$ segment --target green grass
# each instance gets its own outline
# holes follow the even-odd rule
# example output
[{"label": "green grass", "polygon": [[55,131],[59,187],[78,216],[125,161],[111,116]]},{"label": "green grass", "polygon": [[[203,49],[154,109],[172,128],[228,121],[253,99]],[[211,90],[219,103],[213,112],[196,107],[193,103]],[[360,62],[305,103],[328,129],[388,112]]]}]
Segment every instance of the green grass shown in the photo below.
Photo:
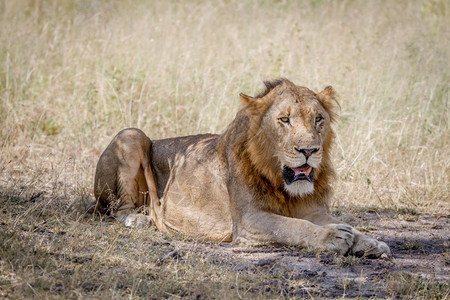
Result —
[{"label": "green grass", "polygon": [[421,247],[422,246],[418,243],[413,241],[406,241],[401,247],[402,250],[412,251],[413,250],[419,250]]}]

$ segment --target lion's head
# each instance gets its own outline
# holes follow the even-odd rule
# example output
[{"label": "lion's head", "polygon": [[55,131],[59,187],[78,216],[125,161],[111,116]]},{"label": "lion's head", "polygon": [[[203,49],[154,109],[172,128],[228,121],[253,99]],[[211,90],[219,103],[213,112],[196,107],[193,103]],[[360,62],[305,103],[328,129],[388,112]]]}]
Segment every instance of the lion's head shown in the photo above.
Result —
[{"label": "lion's head", "polygon": [[331,127],[331,123],[334,119],[335,93],[332,87],[328,86],[321,93],[316,93],[305,87],[298,86],[285,79],[265,83],[267,90],[255,97],[240,94],[250,121],[248,133],[247,148],[252,165],[276,186],[284,186],[285,191],[292,197],[304,197],[312,194],[318,189],[328,187],[328,177],[333,172],[330,161],[329,155],[331,144],[334,134]]}]

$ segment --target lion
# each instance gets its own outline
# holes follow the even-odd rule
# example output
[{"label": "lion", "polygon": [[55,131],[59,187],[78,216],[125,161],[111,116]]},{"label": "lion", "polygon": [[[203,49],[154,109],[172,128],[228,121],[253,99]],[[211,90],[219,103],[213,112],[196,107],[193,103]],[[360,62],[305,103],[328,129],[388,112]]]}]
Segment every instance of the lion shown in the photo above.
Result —
[{"label": "lion", "polygon": [[222,134],[203,134],[151,141],[141,130],[134,128],[124,129],[117,134],[100,157],[96,170],[94,189],[98,211],[110,214],[128,226],[139,226],[153,224],[164,233],[179,232],[204,240],[250,244],[262,242],[298,246],[319,251],[326,250],[340,254],[370,257],[390,256],[390,250],[386,243],[368,237],[330,215],[328,205],[331,194],[331,185],[334,174],[330,153],[335,134],[331,126],[336,118],[337,103],[334,90],[330,85],[319,93],[293,83],[286,78],[265,82],[265,90],[255,97],[240,94],[243,107]]}]

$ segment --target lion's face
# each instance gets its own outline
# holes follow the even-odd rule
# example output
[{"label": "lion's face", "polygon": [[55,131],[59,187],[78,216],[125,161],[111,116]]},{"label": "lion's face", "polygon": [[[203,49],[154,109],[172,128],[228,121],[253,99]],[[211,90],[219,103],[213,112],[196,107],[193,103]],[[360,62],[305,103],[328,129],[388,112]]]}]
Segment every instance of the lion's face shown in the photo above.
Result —
[{"label": "lion's face", "polygon": [[302,196],[314,192],[314,173],[315,169],[319,168],[322,161],[324,138],[327,136],[330,125],[330,119],[329,115],[320,103],[315,94],[306,88],[297,88],[295,89],[287,89],[281,92],[280,98],[267,112],[263,120],[264,125],[273,128],[277,141],[277,150],[275,154],[278,157],[286,190],[292,194]]},{"label": "lion's face", "polygon": [[270,152],[277,162],[278,173],[282,178],[286,191],[294,196],[304,196],[314,192],[314,183],[321,168],[323,158],[329,147],[330,141],[331,121],[329,100],[335,95],[331,87],[326,88],[322,93],[317,94],[304,87],[297,86],[288,81],[274,87],[266,96],[253,101],[263,103],[270,103],[262,118],[260,125],[262,132],[270,142],[270,149],[263,149]]}]

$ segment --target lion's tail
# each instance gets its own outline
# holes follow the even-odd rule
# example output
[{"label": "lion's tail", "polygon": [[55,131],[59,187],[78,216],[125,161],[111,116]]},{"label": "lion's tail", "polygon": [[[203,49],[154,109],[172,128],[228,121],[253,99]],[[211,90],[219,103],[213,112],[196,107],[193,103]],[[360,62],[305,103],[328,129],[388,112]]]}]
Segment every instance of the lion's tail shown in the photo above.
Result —
[{"label": "lion's tail", "polygon": [[167,228],[166,227],[163,221],[161,200],[158,196],[155,178],[151,165],[151,147],[154,145],[150,139],[150,145],[147,157],[147,161],[142,164],[144,170],[144,174],[148,189],[150,201],[149,205],[150,211],[150,215],[154,224],[156,225],[159,230],[163,230]]}]

